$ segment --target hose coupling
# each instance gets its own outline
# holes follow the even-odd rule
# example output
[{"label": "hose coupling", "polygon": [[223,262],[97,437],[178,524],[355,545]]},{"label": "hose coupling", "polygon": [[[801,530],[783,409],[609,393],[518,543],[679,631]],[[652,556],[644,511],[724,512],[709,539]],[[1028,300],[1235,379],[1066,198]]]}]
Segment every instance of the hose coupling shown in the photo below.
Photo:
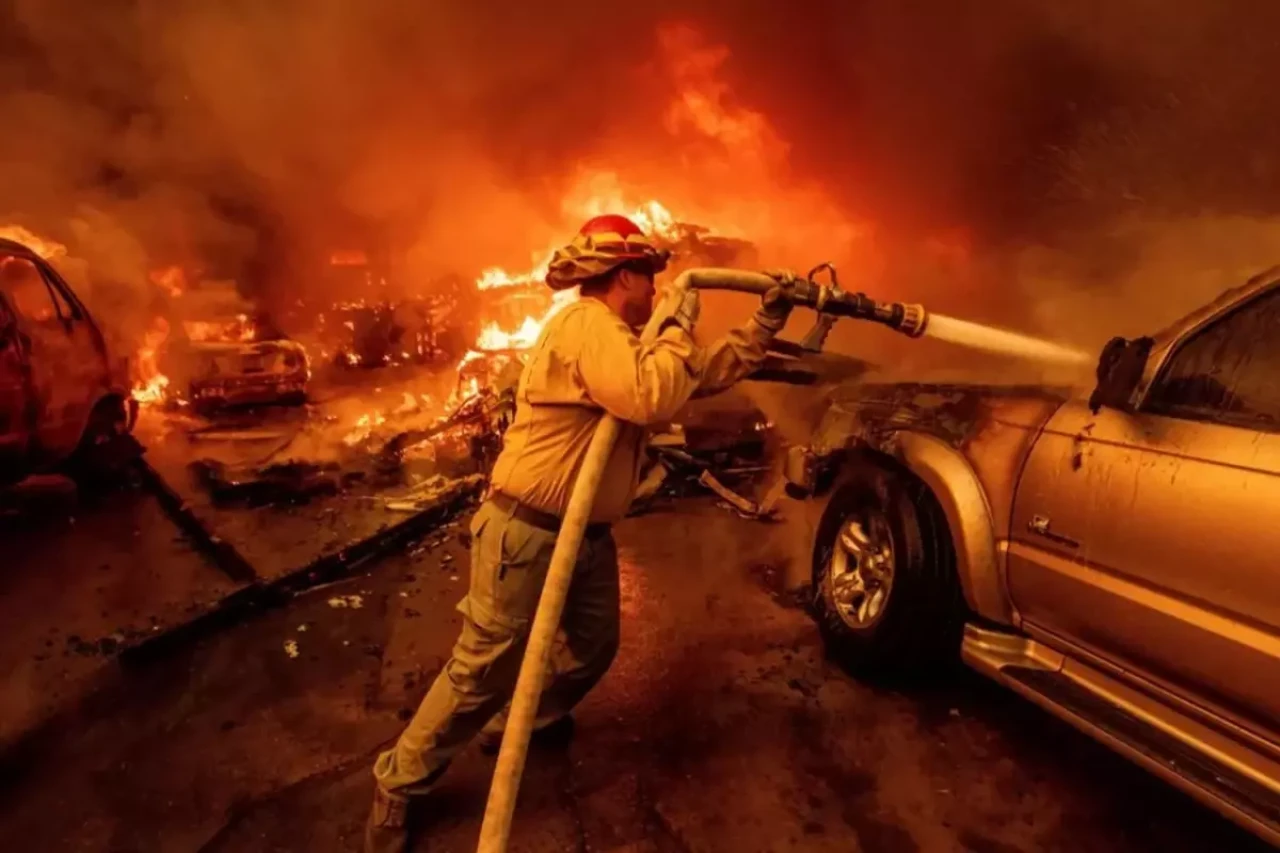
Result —
[{"label": "hose coupling", "polygon": [[903,312],[901,321],[897,324],[897,330],[913,338],[922,337],[928,325],[928,314],[922,305],[911,303],[902,303]]}]

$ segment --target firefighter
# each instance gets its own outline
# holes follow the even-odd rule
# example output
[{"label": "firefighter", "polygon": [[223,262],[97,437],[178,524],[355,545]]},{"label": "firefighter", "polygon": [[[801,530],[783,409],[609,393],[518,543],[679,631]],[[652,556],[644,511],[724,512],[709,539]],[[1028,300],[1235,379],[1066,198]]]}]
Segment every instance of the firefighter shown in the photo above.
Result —
[{"label": "firefighter", "polygon": [[627,513],[641,468],[647,426],[668,420],[691,398],[723,390],[762,364],[768,343],[783,326],[792,307],[786,291],[792,278],[784,273],[747,324],[706,349],[696,345],[691,333],[700,308],[697,291],[673,295],[661,304],[662,330],[656,342],[643,346],[635,333],[649,321],[655,297],[654,275],[666,267],[668,253],[658,250],[631,220],[614,214],[590,219],[570,244],[554,254],[546,280],[556,290],[579,287],[581,297],[548,320],[528,359],[517,388],[516,411],[491,476],[488,494],[472,520],[470,589],[459,605],[463,627],[451,655],[395,746],[376,759],[374,804],[366,832],[367,852],[406,850],[405,816],[410,798],[427,793],[462,747],[478,736],[491,745],[498,743],[563,513],[595,428],[605,411],[624,423],[605,472],[576,565],[561,624],[563,636],[536,716],[534,738],[562,739],[572,732],[570,712],[607,671],[617,650],[619,638],[619,588],[617,555],[610,527]]}]

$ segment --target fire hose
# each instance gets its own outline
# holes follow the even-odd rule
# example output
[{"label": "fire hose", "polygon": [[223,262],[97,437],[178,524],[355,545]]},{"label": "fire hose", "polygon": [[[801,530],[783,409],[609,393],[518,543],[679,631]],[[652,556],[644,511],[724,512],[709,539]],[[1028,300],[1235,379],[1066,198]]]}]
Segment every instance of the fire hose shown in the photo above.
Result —
[{"label": "fire hose", "polygon": [[[572,490],[547,571],[509,711],[480,832],[478,853],[506,853],[517,796],[537,709],[546,678],[552,648],[587,525],[606,465],[616,443],[620,424],[616,418],[605,413],[597,427]],[[879,322],[915,338],[923,333],[928,318],[921,306],[878,302],[860,293],[844,293],[835,281],[834,269],[826,264],[790,285],[790,299],[796,304],[811,308],[828,317],[848,317]],[[761,295],[778,286],[778,280],[768,274],[710,268],[682,272],[671,286],[677,292],[689,289],[737,291]],[[643,330],[640,341],[648,343],[657,338],[664,317],[655,315]],[[831,284],[815,282],[816,271],[826,269],[831,273]]]}]

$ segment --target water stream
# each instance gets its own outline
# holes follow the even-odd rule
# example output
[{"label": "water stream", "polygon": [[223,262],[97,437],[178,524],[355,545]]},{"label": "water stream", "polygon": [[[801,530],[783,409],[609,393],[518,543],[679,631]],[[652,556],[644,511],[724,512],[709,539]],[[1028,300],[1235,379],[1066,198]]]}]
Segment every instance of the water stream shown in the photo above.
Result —
[{"label": "water stream", "polygon": [[1078,365],[1091,364],[1095,356],[1084,351],[1031,336],[938,314],[930,314],[924,332],[926,336],[977,349],[1045,362]]}]

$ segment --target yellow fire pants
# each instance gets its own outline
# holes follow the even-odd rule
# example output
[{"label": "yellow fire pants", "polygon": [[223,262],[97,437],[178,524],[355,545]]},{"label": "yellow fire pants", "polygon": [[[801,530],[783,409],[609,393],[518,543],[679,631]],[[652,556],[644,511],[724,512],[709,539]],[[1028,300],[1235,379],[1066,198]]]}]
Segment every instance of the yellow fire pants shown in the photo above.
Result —
[{"label": "yellow fire pants", "polygon": [[[458,607],[464,622],[452,653],[394,747],[378,757],[373,772],[378,783],[388,793],[403,795],[424,794],[456,754],[482,729],[500,730],[517,678],[531,624],[548,568],[557,535],[514,518],[486,501],[472,519],[471,572],[469,591]],[[583,541],[561,624],[562,637],[552,661],[553,672],[541,699],[535,728],[541,728],[567,714],[601,678],[612,663],[619,641],[619,596],[617,554],[613,538],[608,534]]]}]

